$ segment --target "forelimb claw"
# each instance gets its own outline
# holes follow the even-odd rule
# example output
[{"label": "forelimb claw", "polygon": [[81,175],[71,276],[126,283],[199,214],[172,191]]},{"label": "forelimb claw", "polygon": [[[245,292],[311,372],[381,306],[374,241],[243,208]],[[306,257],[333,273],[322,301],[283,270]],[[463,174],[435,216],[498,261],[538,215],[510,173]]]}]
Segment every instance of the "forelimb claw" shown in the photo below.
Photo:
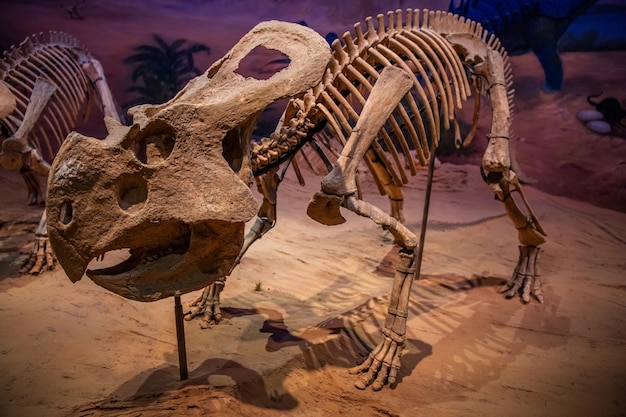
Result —
[{"label": "forelimb claw", "polygon": [[220,295],[225,285],[226,278],[225,277],[218,280],[204,289],[202,295],[195,300],[191,305],[194,309],[186,313],[185,320],[191,320],[194,318],[202,315],[203,317],[200,323],[200,327],[204,329],[208,328],[215,324],[217,324],[221,321],[222,317],[220,306]]},{"label": "forelimb claw", "polygon": [[36,237],[31,251],[28,258],[21,267],[19,272],[22,274],[29,273],[27,274],[37,275],[47,270],[53,270],[56,262],[56,259],[53,253],[52,248],[47,237],[43,236]]},{"label": "forelimb claw", "polygon": [[386,329],[383,330],[384,339],[369,355],[363,363],[349,370],[349,374],[354,374],[365,373],[354,383],[357,388],[363,390],[371,385],[374,391],[378,391],[388,384],[393,388],[397,381],[397,374],[400,366],[405,337],[396,334]]},{"label": "forelimb claw", "polygon": [[540,304],[544,302],[541,285],[538,263],[542,250],[538,247],[520,245],[519,250],[520,254],[518,263],[510,280],[504,285],[500,291],[502,293],[506,293],[506,297],[509,298],[516,296],[517,294],[521,294],[522,300],[526,303],[530,302],[531,295],[535,297]]},{"label": "forelimb claw", "polygon": [[47,220],[45,211],[44,211],[35,234],[36,236],[33,246],[28,258],[22,266],[19,272],[22,274],[28,273],[33,275],[37,275],[47,270],[53,270],[56,263],[56,259],[49,241],[46,230]]}]

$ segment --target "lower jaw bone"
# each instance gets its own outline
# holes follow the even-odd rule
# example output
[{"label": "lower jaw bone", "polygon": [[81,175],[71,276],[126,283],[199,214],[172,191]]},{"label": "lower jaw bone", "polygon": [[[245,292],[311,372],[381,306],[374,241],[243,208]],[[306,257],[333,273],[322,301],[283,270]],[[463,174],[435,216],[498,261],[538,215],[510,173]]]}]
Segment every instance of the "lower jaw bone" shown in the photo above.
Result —
[{"label": "lower jaw bone", "polygon": [[129,299],[149,302],[200,289],[216,280],[217,276],[213,279],[207,274],[197,269],[189,273],[189,266],[184,264],[184,255],[171,254],[152,262],[140,263],[129,271],[115,275],[105,273],[115,271],[116,267],[95,271],[88,271],[87,274],[93,282],[104,288]]}]

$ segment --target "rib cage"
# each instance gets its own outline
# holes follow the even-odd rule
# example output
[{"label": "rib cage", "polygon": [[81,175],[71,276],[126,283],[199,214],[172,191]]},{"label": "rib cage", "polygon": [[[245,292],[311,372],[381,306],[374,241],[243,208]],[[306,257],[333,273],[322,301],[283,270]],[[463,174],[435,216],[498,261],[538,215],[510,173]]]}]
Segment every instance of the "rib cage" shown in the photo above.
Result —
[{"label": "rib cage", "polygon": [[[408,177],[416,174],[418,165],[425,165],[432,146],[437,147],[441,136],[441,129],[450,129],[455,113],[472,94],[472,82],[480,94],[484,95],[488,86],[478,77],[472,77],[472,69],[445,38],[452,34],[467,34],[478,38],[488,47],[499,52],[504,59],[509,108],[513,108],[512,74],[507,54],[497,38],[490,34],[477,23],[447,12],[409,9],[403,12],[399,10],[365,20],[365,28],[358,22],[354,27],[354,34],[347,32],[332,44],[333,58],[321,82],[302,96],[293,98],[290,102],[284,116],[287,123],[278,127],[275,133],[254,147],[252,158],[253,170],[258,175],[291,157],[306,141],[314,145],[316,131],[325,123],[325,129],[343,147],[357,122],[360,111],[375,83],[379,73],[386,66],[393,65],[401,67],[413,75],[414,87],[396,108],[371,148],[378,164],[382,165],[391,177],[394,185],[399,186],[408,182]],[[315,153],[327,160],[335,160],[331,146],[318,147]],[[386,194],[380,178],[373,174],[381,194]],[[372,159],[366,157],[366,162],[371,169]],[[308,163],[307,153],[302,153]],[[322,145],[330,142],[321,140]]]},{"label": "rib cage", "polygon": [[0,77],[7,85],[16,98],[17,104],[15,111],[8,117],[1,121],[9,136],[13,135],[21,125],[37,78],[42,76],[54,83],[58,88],[29,137],[29,144],[37,149],[47,160],[51,161],[60,145],[76,124],[80,114],[85,115],[86,105],[94,94],[91,84],[80,64],[90,58],[90,54],[73,36],[60,32],[49,32],[47,36],[41,33],[26,38],[20,45],[5,52],[0,64]]}]

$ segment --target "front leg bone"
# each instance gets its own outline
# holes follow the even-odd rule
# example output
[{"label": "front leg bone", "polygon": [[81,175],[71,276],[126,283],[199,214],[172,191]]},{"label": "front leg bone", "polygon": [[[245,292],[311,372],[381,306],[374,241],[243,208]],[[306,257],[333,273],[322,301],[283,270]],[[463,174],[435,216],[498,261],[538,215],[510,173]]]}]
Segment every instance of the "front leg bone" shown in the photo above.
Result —
[{"label": "front leg bone", "polygon": [[[201,328],[206,329],[220,322],[222,318],[220,307],[221,299],[221,294],[224,289],[226,283],[227,277],[225,276],[205,288],[202,294],[189,306],[194,307],[185,313],[185,319],[189,321],[199,316],[203,317],[200,323]],[[239,263],[241,259],[247,251],[249,247],[266,233],[273,228],[275,221],[271,221],[268,217],[257,217],[256,222],[245,236],[243,246],[230,271],[229,275]]]},{"label": "front leg bone", "polygon": [[[539,275],[538,263],[541,252],[539,246],[546,241],[546,235],[523,193],[519,180],[514,172],[510,171],[500,177],[498,181],[489,182],[490,187],[498,199],[502,201],[507,212],[518,232],[518,238],[520,242],[518,263],[511,278],[504,286],[501,291],[506,293],[509,298],[519,294],[524,302],[529,303],[532,294],[542,304],[544,300]],[[518,192],[529,214],[524,214],[515,201],[512,194]],[[487,176],[488,181],[493,180],[494,176]]]},{"label": "front leg bone", "polygon": [[[518,238],[521,244],[525,246],[538,246],[546,242],[546,235],[538,220],[528,202],[524,194],[516,174],[512,170],[500,175],[491,174],[487,178],[488,185],[497,198],[504,204],[507,213],[509,217],[518,231]],[[519,208],[513,196],[514,192],[518,193],[528,213],[527,215]]]},{"label": "front leg bone", "polygon": [[358,121],[352,132],[333,169],[322,181],[322,191],[327,194],[343,196],[356,192],[356,171],[369,147],[388,118],[413,85],[411,78],[406,72],[396,67],[386,67],[381,73],[370,94],[364,106]]},{"label": "front leg bone", "polygon": [[[228,274],[229,276],[234,269],[240,262],[244,255],[253,243],[260,239],[273,228],[276,222],[276,203],[277,189],[280,183],[277,168],[267,173],[261,177],[257,177],[256,181],[258,191],[263,197],[263,201],[257,215],[257,219],[244,238],[244,242],[242,248]],[[227,277],[222,277],[215,282],[204,289],[202,294],[191,305],[192,309],[185,314],[185,319],[189,321],[196,317],[203,316],[200,325],[201,328],[206,329],[220,322],[222,317],[220,306],[221,299],[220,297],[226,283]]]},{"label": "front leg bone", "polygon": [[99,61],[91,57],[88,60],[82,63],[82,69],[89,78],[97,93],[100,99],[98,103],[101,103],[103,113],[106,118],[110,118],[119,122],[124,121],[124,116],[119,113],[111,91],[107,83],[103,67]]},{"label": "front leg bone", "polygon": [[406,323],[408,315],[408,306],[412,283],[415,277],[416,271],[414,264],[415,258],[415,250],[402,250],[400,254],[399,264],[396,271],[392,293],[383,330],[383,339],[369,355],[363,363],[351,369],[350,374],[364,374],[356,381],[355,386],[361,390],[371,385],[376,392],[388,384],[393,387],[397,381],[397,374],[400,367],[401,358],[406,338]]},{"label": "front leg bone", "polygon": [[353,194],[357,191],[356,174],[358,167],[367,151],[388,118],[404,96],[412,87],[413,83],[409,75],[404,71],[395,67],[386,67],[382,71],[369,96],[364,106],[358,121],[331,172],[322,180],[321,187],[322,191],[315,194],[307,209],[307,214],[313,219],[323,224],[334,225],[343,223],[345,219],[340,215],[339,208],[342,202],[342,197]]},{"label": "front leg bone", "polygon": [[26,168],[20,169],[20,173],[27,187],[28,193],[28,205],[38,205],[41,199],[42,204],[44,202],[43,195],[43,191],[34,171],[30,169]]},{"label": "front leg bone", "polygon": [[416,273],[414,263],[417,240],[414,234],[395,219],[378,208],[355,197],[356,187],[356,171],[364,156],[393,111],[414,84],[408,74],[402,70],[394,67],[386,67],[381,73],[366,102],[356,125],[334,167],[322,182],[322,193],[317,193],[309,205],[307,212],[310,217],[325,224],[337,224],[343,221],[338,207],[342,205],[357,214],[369,218],[391,232],[398,243],[404,248],[400,256],[400,264],[397,270],[386,320],[382,331],[383,339],[362,364],[352,369],[350,373],[364,373],[355,384],[357,388],[363,389],[371,385],[374,390],[379,390],[388,383],[395,384],[404,346],[410,289]]}]

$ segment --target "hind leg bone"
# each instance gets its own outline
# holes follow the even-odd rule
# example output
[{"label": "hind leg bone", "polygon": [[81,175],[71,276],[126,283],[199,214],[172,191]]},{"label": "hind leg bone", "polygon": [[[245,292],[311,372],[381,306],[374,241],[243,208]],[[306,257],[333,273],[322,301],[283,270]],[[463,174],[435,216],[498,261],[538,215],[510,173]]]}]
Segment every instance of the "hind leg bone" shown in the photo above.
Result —
[{"label": "hind leg bone", "polygon": [[322,192],[316,194],[310,204],[307,213],[316,220],[328,225],[341,223],[343,219],[339,213],[339,207],[343,206],[356,214],[369,218],[391,232],[397,242],[402,248],[387,315],[383,330],[383,339],[362,364],[353,369],[352,373],[363,373],[355,384],[357,388],[363,389],[370,385],[377,391],[388,383],[395,384],[404,345],[410,288],[416,274],[414,266],[417,238],[412,232],[397,220],[378,208],[355,197],[356,185],[355,181],[356,169],[380,130],[402,98],[411,89],[412,81],[404,71],[393,67],[387,67],[381,73],[362,111],[359,119],[334,168],[322,182]]}]

